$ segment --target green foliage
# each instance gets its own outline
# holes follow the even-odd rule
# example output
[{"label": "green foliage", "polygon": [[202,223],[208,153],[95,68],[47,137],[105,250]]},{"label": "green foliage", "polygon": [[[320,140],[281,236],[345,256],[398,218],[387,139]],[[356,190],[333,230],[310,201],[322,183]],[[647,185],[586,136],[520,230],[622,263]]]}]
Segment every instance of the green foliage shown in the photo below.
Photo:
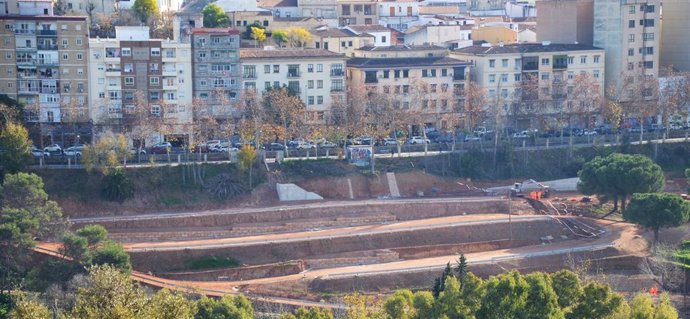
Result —
[{"label": "green foliage", "polygon": [[10,318],[17,319],[53,319],[48,308],[38,302],[34,300],[29,299],[25,297],[21,297],[14,308],[10,314]]},{"label": "green foliage", "polygon": [[27,130],[20,124],[10,122],[0,130],[0,173],[3,169],[11,173],[19,172],[30,159],[31,161],[31,142],[29,139]]},{"label": "green foliage", "polygon": [[675,194],[661,193],[650,193],[646,194],[634,194],[632,198],[629,206],[624,212],[623,217],[627,220],[654,231],[654,242],[658,241],[658,233],[661,228],[674,227],[687,223],[690,217],[690,202]]},{"label": "green foliage", "polygon": [[9,313],[14,307],[15,305],[14,300],[10,294],[0,293],[0,318],[4,318],[8,317]]},{"label": "green foliage", "polygon": [[562,270],[551,274],[552,287],[558,298],[558,303],[561,308],[567,309],[576,303],[583,293],[578,276],[573,272],[565,270]]},{"label": "green foliage", "polygon": [[558,303],[558,297],[553,288],[550,277],[546,274],[538,272],[524,276],[529,286],[527,304],[525,311],[527,315],[527,318],[539,319],[544,318],[557,319],[561,319],[565,318],[563,312]]},{"label": "green foliage", "polygon": [[328,309],[312,308],[308,309],[302,308],[298,308],[294,314],[288,313],[284,314],[279,318],[284,319],[333,319],[334,317],[331,311]]},{"label": "green foliage", "polygon": [[602,196],[606,196],[614,199],[621,199],[622,203],[622,210],[624,210],[625,202],[628,196],[635,193],[642,193],[657,192],[663,189],[665,180],[661,167],[647,157],[640,155],[631,155],[615,153],[604,157],[597,157],[585,164],[583,168],[578,174],[580,181],[578,184],[578,190],[585,194],[594,194]]},{"label": "green foliage", "polygon": [[77,235],[84,238],[88,241],[88,245],[92,246],[104,241],[108,240],[108,232],[103,226],[94,224],[92,225],[88,225],[76,231]]},{"label": "green foliage", "polygon": [[413,308],[414,294],[409,290],[406,289],[402,290],[398,290],[390,297],[384,302],[384,307],[385,311],[389,318],[411,319],[413,314]]},{"label": "green foliage", "polygon": [[195,302],[178,293],[171,292],[166,289],[162,289],[153,296],[147,310],[148,314],[143,318],[160,319],[193,319],[197,311],[197,307]]},{"label": "green foliage", "polygon": [[287,30],[283,30],[277,29],[279,30],[273,30],[271,36],[275,43],[282,47],[285,44],[289,41],[288,34]]},{"label": "green foliage", "polygon": [[265,31],[266,28],[261,24],[257,22],[252,23],[254,24],[248,25],[246,26],[246,30],[242,33],[243,38],[249,40],[254,38],[252,37],[254,33],[253,29],[259,29]]},{"label": "green foliage", "polygon": [[82,151],[82,161],[87,172],[92,172],[95,168],[105,175],[106,175],[112,170],[120,166],[120,162],[132,156],[125,136],[122,134],[115,135],[108,133],[101,137],[92,145],[87,145]]},{"label": "green foliage", "polygon": [[224,28],[230,26],[231,21],[227,15],[220,6],[215,3],[210,3],[206,5],[202,11],[203,17],[203,26],[206,28]]},{"label": "green foliage", "polygon": [[486,292],[481,307],[478,312],[478,318],[484,318],[488,319],[493,318],[518,318],[525,317],[525,313],[527,309],[529,291],[530,285],[516,270],[496,276],[492,277],[486,282]]},{"label": "green foliage", "polygon": [[438,298],[441,292],[444,291],[446,282],[449,277],[454,277],[454,275],[450,265],[450,262],[448,262],[441,276],[435,279],[434,284],[432,289],[432,293],[435,298]]},{"label": "green foliage", "polygon": [[233,297],[227,295],[219,299],[213,299],[206,297],[200,299],[197,303],[198,311],[194,319],[215,319],[219,318],[230,319],[253,319],[253,311],[251,303],[245,297],[241,296]]},{"label": "green foliage", "polygon": [[132,269],[129,255],[124,250],[121,244],[114,242],[106,242],[91,253],[91,263],[94,265],[110,265],[121,271],[127,272],[131,272]]},{"label": "green foliage", "polygon": [[67,233],[63,238],[63,243],[62,254],[70,258],[76,262],[81,262],[88,261],[85,264],[91,262],[87,260],[89,245],[87,238],[71,233]]},{"label": "green foliage", "polygon": [[567,316],[568,319],[579,319],[602,318],[606,318],[616,313],[620,308],[625,306],[625,300],[621,295],[612,291],[610,287],[604,284],[592,282],[584,286],[582,295],[577,304],[572,307],[571,311]]},{"label": "green foliage", "polygon": [[134,186],[132,182],[128,177],[124,169],[122,168],[116,168],[107,173],[103,181],[102,192],[102,196],[109,201],[116,201],[121,202],[134,196]]},{"label": "green foliage", "polygon": [[158,16],[160,12],[157,0],[135,0],[134,5],[133,3],[132,9],[137,18],[139,18],[141,22],[148,22],[150,18],[154,18]]},{"label": "green foliage", "polygon": [[215,256],[208,256],[197,259],[189,260],[185,261],[185,269],[192,270],[210,269],[217,268],[224,268],[237,267],[241,265],[240,261],[234,258],[230,257],[223,257],[219,258]]}]

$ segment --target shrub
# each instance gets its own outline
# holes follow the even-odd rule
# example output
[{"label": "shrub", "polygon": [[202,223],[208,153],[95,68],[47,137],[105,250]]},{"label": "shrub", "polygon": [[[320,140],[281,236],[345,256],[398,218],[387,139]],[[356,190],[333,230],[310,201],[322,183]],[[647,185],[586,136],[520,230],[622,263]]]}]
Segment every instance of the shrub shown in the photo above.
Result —
[{"label": "shrub", "polygon": [[109,201],[117,201],[121,202],[134,196],[134,188],[133,184],[126,174],[125,170],[121,168],[117,168],[108,172],[103,181],[102,196]]}]

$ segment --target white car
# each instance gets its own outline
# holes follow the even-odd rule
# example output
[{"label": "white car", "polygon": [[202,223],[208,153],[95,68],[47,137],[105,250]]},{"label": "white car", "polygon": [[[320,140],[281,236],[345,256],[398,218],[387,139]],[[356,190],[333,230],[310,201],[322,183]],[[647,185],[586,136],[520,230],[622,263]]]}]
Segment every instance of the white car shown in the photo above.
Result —
[{"label": "white car", "polygon": [[529,135],[527,131],[521,131],[523,132],[515,133],[514,133],[512,137],[515,139],[525,139],[529,138]]},{"label": "white car", "polygon": [[408,140],[408,144],[419,144],[430,143],[430,140],[428,139],[424,139],[423,137],[419,136],[413,136]]},{"label": "white car", "polygon": [[74,156],[79,157],[82,155],[82,151],[80,151],[84,148],[80,148],[76,146],[72,146],[72,147],[67,148],[63,151],[64,155],[69,156]]},{"label": "white car", "polygon": [[466,137],[465,135],[464,141],[467,142],[480,141],[481,139],[481,137],[477,135],[467,135]]},{"label": "white car", "polygon": [[334,143],[326,140],[324,140],[318,143],[318,145],[319,147],[324,148],[334,148],[338,146]]},{"label": "white car", "polygon": [[37,148],[34,146],[32,146],[31,151],[32,155],[35,157],[51,156],[50,155],[50,153]]},{"label": "white car", "polygon": [[239,152],[239,149],[235,147],[229,146],[221,146],[213,149],[218,151],[216,152],[226,153],[231,152],[229,153]]},{"label": "white car", "polygon": [[221,144],[221,140],[210,140],[205,143],[205,144],[208,149],[211,149],[215,147],[220,145]]},{"label": "white car", "polygon": [[44,151],[47,152],[53,153],[54,152],[62,152],[62,148],[57,144],[53,144],[44,148]]},{"label": "white car", "polygon": [[398,145],[398,141],[396,139],[392,138],[385,138],[384,141],[384,145],[387,146],[393,146]]},{"label": "white car", "polygon": [[583,133],[584,136],[595,136],[599,134],[596,131],[592,130],[585,130]]}]

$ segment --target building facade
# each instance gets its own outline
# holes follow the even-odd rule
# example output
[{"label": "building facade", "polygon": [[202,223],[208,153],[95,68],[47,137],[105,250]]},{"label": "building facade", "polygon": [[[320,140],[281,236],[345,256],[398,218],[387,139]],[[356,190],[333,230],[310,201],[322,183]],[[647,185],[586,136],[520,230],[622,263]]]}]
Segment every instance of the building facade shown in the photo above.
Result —
[{"label": "building facade", "polygon": [[207,28],[191,29],[193,80],[193,88],[194,96],[209,105],[215,117],[225,119],[239,116],[234,113],[235,107],[227,108],[223,104],[229,103],[233,105],[238,101],[241,88],[240,49],[240,33],[237,29],[219,28],[215,29]]},{"label": "building facade", "polygon": [[663,32],[661,32],[661,65],[667,67],[672,67],[680,71],[686,72],[690,72],[690,41],[687,40],[687,35],[690,34],[690,24],[687,19],[690,17],[690,5],[687,1],[681,0],[664,0],[663,5]]},{"label": "building facade", "polygon": [[312,38],[311,43],[307,46],[311,48],[330,50],[329,51],[342,54],[349,57],[354,56],[356,50],[362,47],[373,45],[375,41],[375,37],[367,33],[357,34],[345,28],[330,28],[326,26],[322,26],[311,30],[310,31]]},{"label": "building facade", "polygon": [[345,55],[321,49],[241,49],[243,90],[252,90],[259,93],[272,88],[286,87],[300,98],[306,106],[308,120],[313,123],[324,123],[332,104],[336,99],[344,101],[346,88],[345,71]]},{"label": "building facade", "polygon": [[379,16],[378,0],[337,0],[337,14],[340,26],[355,25],[367,25],[378,24]]},{"label": "building facade", "polygon": [[[594,0],[593,46],[603,48],[606,52],[606,72],[607,86],[621,101],[628,101],[635,98],[636,92],[630,92],[635,83],[644,79],[642,75],[657,78],[659,70],[659,40],[661,36],[660,31],[660,5],[659,0]],[[645,97],[654,98],[652,95],[645,93]]]},{"label": "building facade", "polygon": [[454,121],[462,117],[463,94],[465,83],[470,67],[470,63],[446,56],[419,56],[419,52],[409,52],[407,57],[399,57],[353,58],[347,61],[348,83],[353,95],[359,92],[366,92],[369,103],[390,103],[390,107],[402,110],[410,115],[405,119],[411,127],[413,134],[421,134],[421,128],[419,124],[423,123],[425,128],[449,129],[455,125]]},{"label": "building facade", "polygon": [[[191,49],[190,45],[166,40],[148,39],[148,27],[117,27],[115,39],[91,39],[89,43],[89,81],[92,119],[98,133],[109,131],[122,132],[129,136],[134,146],[143,145],[149,146],[165,140],[177,139],[185,143],[189,141],[188,125],[192,122],[192,82]],[[132,133],[142,131],[140,126],[153,125],[154,121],[165,124],[165,128],[157,128],[144,135]]]},{"label": "building facade", "polygon": [[386,1],[379,2],[379,24],[383,25],[401,32],[403,32],[416,21],[419,20],[419,14],[420,2],[415,0],[401,0],[397,1],[391,0]]},{"label": "building facade", "polygon": [[594,0],[542,0],[536,2],[536,6],[539,13],[537,16],[537,27],[538,25],[537,38],[537,42],[548,41],[555,43],[577,43],[589,45],[593,45],[593,32]]},{"label": "building facade", "polygon": [[[565,121],[575,126],[585,127],[592,119],[579,117],[580,113],[585,114],[587,110],[596,108],[594,98],[603,97],[605,76],[605,51],[591,46],[576,44],[566,44],[532,43],[497,46],[475,46],[459,49],[452,52],[450,56],[469,61],[473,64],[472,75],[473,81],[485,91],[487,104],[486,112],[498,113],[508,126],[517,129],[555,127],[557,121]],[[586,102],[582,96],[575,96],[580,92],[593,98]],[[589,109],[580,108],[581,101],[588,105],[581,105]]]},{"label": "building facade", "polygon": [[[40,134],[43,140],[49,138],[51,142],[55,142],[57,133],[64,139],[65,132],[59,124],[88,124],[90,117],[89,111],[88,84],[87,74],[88,70],[88,31],[86,17],[60,16],[3,16],[1,22],[0,36],[3,38],[0,42],[0,91],[26,106],[26,122],[31,123],[42,124]],[[73,128],[67,135],[78,135]],[[61,131],[56,133],[53,129]]]}]

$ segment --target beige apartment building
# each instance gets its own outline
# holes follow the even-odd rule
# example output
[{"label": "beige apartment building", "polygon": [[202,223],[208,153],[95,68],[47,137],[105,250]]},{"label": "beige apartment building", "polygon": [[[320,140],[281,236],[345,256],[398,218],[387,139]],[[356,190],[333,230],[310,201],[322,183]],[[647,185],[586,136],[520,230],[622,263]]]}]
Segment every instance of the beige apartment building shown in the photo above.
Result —
[{"label": "beige apartment building", "polygon": [[312,38],[311,43],[307,46],[311,48],[330,50],[329,51],[342,54],[348,57],[354,56],[357,49],[367,46],[374,45],[375,41],[375,36],[367,33],[363,33],[357,34],[346,28],[330,28],[326,26],[322,26],[311,30],[310,31]]},{"label": "beige apartment building", "polygon": [[589,45],[593,44],[593,30],[594,0],[541,0],[536,2],[537,12],[537,42],[549,41],[553,43],[577,43]]},{"label": "beige apartment building", "polygon": [[[72,143],[76,136],[90,134],[90,129],[79,132],[80,127],[87,127],[90,119],[88,92],[88,31],[86,17],[66,16],[8,16],[2,16],[0,34],[0,91],[26,105],[26,122],[40,124],[41,131],[32,131],[34,137],[42,137],[41,141],[67,143]],[[73,125],[59,125],[68,123]]]},{"label": "beige apartment building", "polygon": [[[592,97],[602,95],[604,91],[605,71],[605,50],[582,44],[567,44],[532,43],[497,46],[475,46],[463,48],[451,52],[451,56],[472,62],[472,80],[485,91],[487,103],[486,112],[500,112],[498,116],[505,121],[506,125],[518,129],[554,127],[557,120],[566,121],[572,125],[584,127],[587,122],[592,122],[592,118],[582,118],[580,105],[582,100],[575,101],[574,92],[577,86],[589,84]],[[577,76],[584,73],[588,75],[589,83],[576,83]],[[594,107],[593,105],[581,105],[584,107]]]},{"label": "beige apartment building", "polygon": [[353,93],[364,92],[369,96],[369,108],[378,103],[390,103],[391,108],[400,109],[409,112],[408,123],[413,134],[421,134],[420,122],[424,124],[424,128],[450,129],[459,122],[462,117],[463,93],[471,63],[443,55],[439,56],[420,56],[418,52],[412,52],[406,57],[359,57],[351,58],[347,63],[348,85]]},{"label": "beige apartment building", "polygon": [[660,56],[662,66],[667,67],[672,67],[680,71],[690,72],[690,41],[687,40],[690,33],[690,3],[685,0],[664,0],[663,5],[663,22],[662,26]]},{"label": "beige apartment building", "polygon": [[[657,79],[659,71],[659,40],[661,36],[660,27],[660,0],[594,0],[594,6],[593,45],[604,49],[606,53],[606,86],[619,98],[623,101],[628,101],[638,94],[634,91],[639,90],[639,86],[635,84],[629,85],[643,78],[640,74]],[[643,95],[648,98],[655,98],[653,90],[645,89]]]},{"label": "beige apartment building", "polygon": [[356,25],[367,25],[378,24],[379,19],[378,4],[378,0],[337,0],[337,13],[339,20],[339,26]]}]

